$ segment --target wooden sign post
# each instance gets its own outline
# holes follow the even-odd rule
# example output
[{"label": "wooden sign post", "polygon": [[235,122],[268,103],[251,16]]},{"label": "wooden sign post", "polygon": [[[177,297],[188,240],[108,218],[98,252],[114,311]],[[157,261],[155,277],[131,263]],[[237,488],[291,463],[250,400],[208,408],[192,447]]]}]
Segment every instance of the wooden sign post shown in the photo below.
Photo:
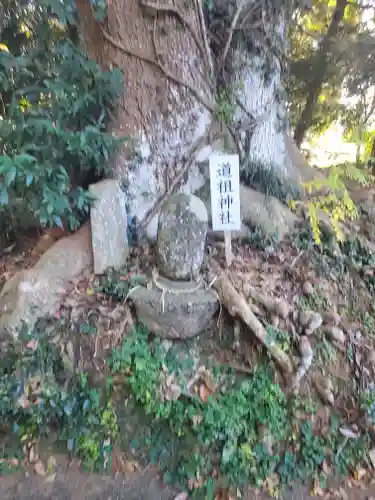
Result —
[{"label": "wooden sign post", "polygon": [[241,229],[240,198],[239,165],[239,155],[214,154],[209,157],[210,179],[211,208],[212,216],[212,229],[215,231],[224,231],[225,256],[227,265],[230,266],[232,262],[231,231],[236,231]]}]

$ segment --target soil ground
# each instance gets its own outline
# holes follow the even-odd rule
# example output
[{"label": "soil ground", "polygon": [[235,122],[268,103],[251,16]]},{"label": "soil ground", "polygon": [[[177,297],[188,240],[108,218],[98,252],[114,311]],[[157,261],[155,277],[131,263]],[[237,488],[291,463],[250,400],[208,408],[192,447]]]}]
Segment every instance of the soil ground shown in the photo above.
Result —
[{"label": "soil ground", "polygon": [[[86,474],[76,466],[71,466],[66,457],[59,457],[54,481],[49,482],[44,478],[31,472],[27,474],[24,470],[1,478],[0,483],[0,500],[118,500],[173,500],[178,492],[171,488],[163,486],[158,478],[157,473],[152,467],[146,467],[145,471],[134,473],[118,473],[116,477]],[[238,282],[238,288],[243,289],[243,283],[262,284],[263,289],[272,290],[277,297],[282,297],[297,308],[319,310],[323,312],[332,312],[346,293],[346,289],[340,290],[335,281],[328,278],[316,277],[313,264],[307,251],[288,255],[288,245],[280,250],[280,255],[265,259],[257,252],[247,248],[240,249],[233,266],[233,276]],[[345,386],[352,375],[352,371],[348,369],[346,352],[336,351],[326,342],[323,346],[316,345],[316,360],[310,371],[323,371],[323,375],[342,381]],[[226,349],[221,342],[208,340],[207,350],[218,362],[249,368],[259,355],[259,349],[251,342],[241,339],[241,353],[232,351],[233,339],[228,339],[223,335],[223,344],[230,340]],[[22,256],[6,259],[2,268],[0,260],[0,285],[21,267],[30,267],[37,257],[38,252],[33,251]],[[339,498],[343,500],[375,500],[375,485],[370,489],[344,490],[332,489],[332,494],[325,492],[323,499]],[[95,296],[87,296],[88,283],[84,278],[80,287],[78,282],[72,297],[79,307],[84,303],[97,300]],[[93,349],[99,360],[101,353],[111,349],[116,343],[116,339],[111,337],[107,344],[102,340],[102,348],[97,346],[95,340],[90,341],[87,360],[93,359]],[[351,297],[350,310],[354,310],[358,313],[367,310],[367,300],[372,299],[371,295],[362,293],[359,300],[361,307],[355,301],[356,297]],[[290,493],[286,493],[280,498],[284,500],[308,500],[312,498],[307,490],[300,489]],[[314,286],[315,292],[309,297],[304,297],[301,291],[304,280],[309,280]],[[251,491],[246,495],[245,500],[265,500],[271,498]],[[367,351],[375,351],[375,338],[365,338]],[[86,360],[84,345],[82,344],[82,361]],[[310,388],[310,375],[307,375],[305,385]],[[358,376],[361,383],[364,377],[361,370]],[[371,366],[367,371],[372,378],[373,372]],[[373,322],[367,329],[372,333]],[[128,414],[128,425],[133,422]],[[346,299],[343,306],[348,307]],[[289,330],[284,324],[282,328]]]},{"label": "soil ground", "polygon": [[[27,477],[24,472],[2,477],[0,483],[0,500],[173,500],[178,492],[168,487],[164,487],[158,479],[156,473],[151,468],[140,474],[136,474],[126,477],[113,478],[106,476],[87,474],[77,470],[68,469],[67,459],[61,458],[55,479],[52,483],[47,483],[42,477],[31,474]],[[334,493],[329,496],[324,496],[325,500],[337,498],[344,500],[372,500],[375,496],[375,486],[368,490],[351,489]],[[285,493],[280,500],[309,500],[313,498],[304,490],[299,489],[291,493]],[[250,492],[244,500],[266,500],[271,497]]]}]

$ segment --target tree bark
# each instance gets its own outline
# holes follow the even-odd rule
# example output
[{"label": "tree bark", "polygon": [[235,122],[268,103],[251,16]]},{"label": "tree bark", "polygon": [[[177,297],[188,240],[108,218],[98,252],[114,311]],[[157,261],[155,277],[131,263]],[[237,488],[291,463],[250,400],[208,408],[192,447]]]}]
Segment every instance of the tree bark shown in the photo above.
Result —
[{"label": "tree bark", "polygon": [[[271,164],[283,171],[287,168],[284,139],[284,133],[280,128],[279,115],[284,103],[279,103],[279,88],[281,84],[281,61],[275,58],[274,76],[267,80],[264,67],[269,40],[273,43],[276,33],[282,40],[286,33],[282,9],[276,16],[271,9],[262,13],[262,5],[252,0],[217,0],[228,25],[220,52],[213,54],[203,13],[203,1],[163,0],[155,3],[150,0],[113,0],[109,2],[106,23],[101,25],[95,20],[89,0],[76,0],[88,54],[107,68],[118,67],[124,75],[124,90],[118,105],[116,116],[110,128],[113,134],[130,137],[113,162],[113,174],[126,183],[129,213],[144,221],[150,238],[155,238],[160,207],[172,190],[182,190],[190,194],[205,186],[207,179],[207,159],[212,152],[241,152],[241,161],[245,158],[260,162],[267,167]],[[269,23],[257,30],[258,41],[254,45],[262,55],[249,58],[254,30],[253,10],[256,10],[258,23],[269,17]],[[234,111],[228,121],[220,114],[221,88],[218,84],[222,76],[227,94],[227,104]],[[242,46],[237,35],[241,30],[247,33],[247,42]],[[224,135],[230,142],[222,141]],[[225,60],[228,54],[228,65]]]},{"label": "tree bark", "polygon": [[[218,73],[224,69],[224,84],[228,87],[233,111],[233,128],[236,134],[237,144],[241,157],[241,166],[245,177],[253,168],[275,169],[278,174],[286,174],[290,166],[285,145],[285,132],[287,128],[287,117],[282,76],[282,62],[285,55],[286,36],[288,24],[285,6],[286,2],[280,2],[270,11],[264,4],[250,0],[235,0],[230,3],[224,0],[214,0],[221,5],[220,18],[216,23],[220,26],[229,16],[230,22],[223,26],[225,32],[222,55],[219,59]],[[213,50],[216,54],[219,50],[214,46]],[[230,17],[228,12],[235,12]]]},{"label": "tree bark", "polygon": [[[128,211],[142,220],[156,203],[170,188],[178,175],[187,192],[200,188],[203,183],[202,176],[191,166],[186,176],[182,175],[188,161],[200,153],[200,160],[205,159],[210,151],[209,145],[212,139],[211,132],[214,109],[213,90],[210,80],[209,55],[206,50],[201,32],[200,14],[194,2],[161,2],[155,3],[136,0],[113,0],[109,3],[106,25],[102,26],[94,19],[89,0],[77,0],[78,7],[88,54],[110,67],[119,67],[124,76],[124,92],[119,101],[116,117],[110,127],[113,134],[130,137],[113,162],[114,176],[126,182],[129,203]],[[150,229],[150,236],[155,236],[157,221],[154,217]]]},{"label": "tree bark", "polygon": [[[241,141],[245,159],[244,163],[257,164],[261,165],[266,169],[274,168],[280,174],[284,176],[288,173],[288,164],[285,143],[286,111],[285,102],[280,94],[280,90],[283,89],[282,78],[282,67],[280,59],[274,53],[263,51],[252,57],[244,47],[239,45],[234,49],[233,58],[233,88],[237,102],[235,117],[236,126],[246,132]],[[273,19],[272,27],[268,26],[284,43],[286,36],[286,22],[282,12]],[[268,69],[267,58],[271,58],[272,72]]]},{"label": "tree bark", "polygon": [[324,83],[327,70],[329,63],[329,55],[334,39],[338,32],[340,24],[344,16],[345,9],[348,4],[347,0],[337,0],[336,6],[327,32],[320,45],[315,59],[318,61],[319,71],[317,70],[315,75],[312,80],[305,105],[294,131],[294,139],[298,147],[300,147],[307,131],[311,125],[314,108],[316,102],[322,89]]}]

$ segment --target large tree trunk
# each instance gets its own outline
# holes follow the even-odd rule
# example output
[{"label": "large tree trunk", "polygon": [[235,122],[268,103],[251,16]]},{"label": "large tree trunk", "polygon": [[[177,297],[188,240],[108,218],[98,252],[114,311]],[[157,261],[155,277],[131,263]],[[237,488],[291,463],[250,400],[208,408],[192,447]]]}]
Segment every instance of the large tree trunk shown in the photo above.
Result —
[{"label": "large tree trunk", "polygon": [[300,146],[308,129],[310,128],[315,104],[318,98],[325,80],[327,69],[330,62],[329,53],[334,42],[334,38],[338,32],[340,24],[344,16],[345,9],[348,4],[348,0],[337,0],[336,7],[326,34],[320,44],[316,57],[317,63],[315,67],[316,72],[311,83],[305,105],[294,131],[294,139],[297,145]]},{"label": "large tree trunk", "polygon": [[[106,67],[116,66],[122,70],[125,82],[124,90],[112,128],[113,133],[131,138],[121,150],[114,162],[114,174],[127,183],[130,214],[146,221],[149,238],[156,235],[158,208],[172,190],[182,189],[186,192],[194,192],[205,184],[208,169],[202,168],[211,152],[224,149],[240,152],[242,166],[247,160],[278,168],[282,173],[286,170],[284,134],[280,127],[280,111],[284,104],[280,101],[281,63],[277,54],[271,57],[274,67],[273,75],[267,79],[264,63],[268,57],[265,40],[271,40],[271,51],[276,33],[282,41],[286,31],[282,9],[269,9],[267,13],[261,11],[263,4],[249,0],[215,1],[215,9],[220,2],[221,15],[227,24],[219,52],[214,52],[203,12],[202,1],[165,0],[155,3],[144,0],[109,1],[107,21],[101,25],[95,20],[89,0],[76,0],[88,53]],[[224,87],[233,113],[229,120],[221,115],[220,101]],[[238,37],[240,31],[247,32],[247,43],[241,44]],[[264,18],[269,23],[254,31],[254,21],[264,23]],[[256,43],[251,39],[254,32],[262,35]],[[251,58],[248,53],[255,49],[259,56]],[[230,140],[221,141],[223,136]]]},{"label": "large tree trunk", "polygon": [[[107,22],[103,28],[94,20],[89,0],[79,0],[78,5],[88,52],[98,60],[118,67],[123,71],[125,83],[123,96],[119,103],[116,119],[111,128],[113,133],[131,138],[121,150],[114,162],[116,176],[127,183],[130,213],[142,219],[172,185],[196,152],[201,150],[212,141],[211,127],[214,104],[207,50],[203,42],[199,12],[194,2],[188,2],[185,8],[165,2],[155,3],[141,2],[137,0],[112,0],[109,5]],[[186,191],[198,189],[202,184],[201,176],[196,172],[192,172],[194,162],[188,169],[190,175],[181,179]],[[150,227],[151,237],[156,231],[156,217]],[[97,52],[101,44],[101,55]]]},{"label": "large tree trunk", "polygon": [[[262,27],[266,29],[266,33],[271,43],[271,50],[263,50],[264,36],[257,37],[252,41],[253,49],[249,55],[248,44],[240,41],[234,48],[232,58],[232,84],[236,100],[235,124],[245,132],[242,136],[241,144],[243,153],[243,167],[248,169],[257,166],[266,169],[276,169],[280,175],[287,176],[289,167],[285,146],[285,130],[287,126],[285,100],[283,95],[281,54],[286,42],[286,21],[283,10],[278,15],[267,19]],[[276,47],[281,41],[282,47]]]}]

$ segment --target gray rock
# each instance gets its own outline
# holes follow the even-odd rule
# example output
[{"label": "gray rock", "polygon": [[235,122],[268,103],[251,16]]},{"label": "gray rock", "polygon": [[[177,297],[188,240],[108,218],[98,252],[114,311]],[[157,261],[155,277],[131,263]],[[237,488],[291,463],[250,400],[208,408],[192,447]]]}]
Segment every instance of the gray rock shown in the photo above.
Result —
[{"label": "gray rock", "polygon": [[345,343],[346,339],[345,332],[344,334],[343,330],[336,326],[331,325],[333,326],[328,326],[324,329],[324,333],[329,337],[329,339],[337,342],[343,344]]},{"label": "gray rock", "polygon": [[289,210],[287,206],[283,204],[277,199],[273,197],[268,197],[263,194],[245,186],[241,185],[240,190],[241,213],[242,221],[255,228],[261,229],[265,234],[270,235],[277,234],[281,239],[293,230],[296,223],[299,219],[294,213]]},{"label": "gray rock", "polygon": [[[248,226],[261,229],[267,235],[271,236],[277,234],[281,239],[293,230],[296,223],[299,219],[295,214],[288,209],[288,207],[272,196],[267,196],[241,184],[240,187],[240,197],[242,225],[240,230],[231,232],[232,239],[240,239],[249,235],[249,230]],[[207,208],[209,216],[209,220],[211,220],[211,213],[209,184],[199,190],[199,195],[204,202]],[[223,239],[223,232],[216,232],[216,239]]]},{"label": "gray rock", "polygon": [[149,288],[141,286],[132,289],[129,299],[134,303],[138,319],[152,332],[163,338],[176,339],[183,339],[193,337],[213,326],[213,317],[217,311],[219,306],[218,300],[214,292],[197,286],[196,282],[178,282],[159,277],[158,282],[165,291],[165,293],[154,284]]},{"label": "gray rock", "polygon": [[20,271],[7,281],[0,293],[0,337],[17,336],[23,320],[31,330],[39,317],[53,316],[59,308],[64,296],[73,285],[72,281],[86,270],[92,268],[92,257],[90,228],[88,223],[73,235],[63,238],[45,252],[34,268]]},{"label": "gray rock", "polygon": [[158,226],[157,241],[157,258],[159,273],[166,277],[177,280],[189,280],[196,279],[199,274],[203,263],[208,223],[208,216],[206,208],[203,202],[197,196],[180,193],[171,196],[163,208],[160,214]]},{"label": "gray rock", "polygon": [[121,189],[117,180],[113,179],[108,179],[89,186],[89,190],[97,199],[91,209],[90,217],[91,221],[92,241],[92,248],[94,260],[94,270],[95,274],[103,274],[108,268],[112,267],[116,269],[123,267],[126,263],[129,252],[127,236],[127,225],[126,202],[125,195]]},{"label": "gray rock", "polygon": [[325,312],[323,315],[323,322],[325,325],[329,325],[338,326],[341,321],[341,317],[337,312],[333,311],[328,311],[330,312]]},{"label": "gray rock", "polygon": [[314,286],[310,283],[311,282],[305,281],[302,286],[302,288],[303,294],[307,296],[311,296],[314,292]]},{"label": "gray rock", "polygon": [[309,310],[305,311],[301,311],[299,315],[299,322],[304,331],[305,335],[311,335],[321,326],[323,322],[322,317],[319,313],[312,311]]}]

